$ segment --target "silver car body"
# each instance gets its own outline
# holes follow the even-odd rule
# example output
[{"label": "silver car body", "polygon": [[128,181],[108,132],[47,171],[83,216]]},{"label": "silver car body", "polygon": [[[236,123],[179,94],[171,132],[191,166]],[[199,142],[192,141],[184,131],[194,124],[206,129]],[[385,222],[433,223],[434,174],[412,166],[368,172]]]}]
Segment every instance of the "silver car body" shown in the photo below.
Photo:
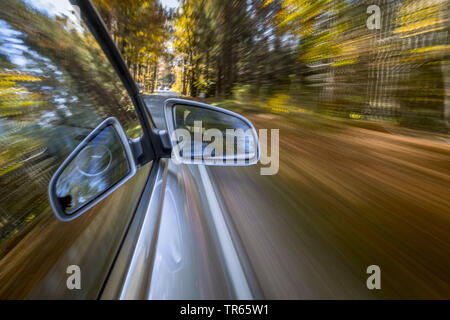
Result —
[{"label": "silver car body", "polygon": [[[215,183],[208,167],[201,165],[175,165],[171,159],[163,159],[154,164],[150,176],[154,175],[156,179],[149,179],[142,196],[139,206],[102,294],[101,299],[252,299],[261,297],[259,288],[220,195],[216,192]],[[160,95],[149,95],[144,99],[158,129],[165,129],[164,109],[164,101],[177,95],[171,93]]]}]

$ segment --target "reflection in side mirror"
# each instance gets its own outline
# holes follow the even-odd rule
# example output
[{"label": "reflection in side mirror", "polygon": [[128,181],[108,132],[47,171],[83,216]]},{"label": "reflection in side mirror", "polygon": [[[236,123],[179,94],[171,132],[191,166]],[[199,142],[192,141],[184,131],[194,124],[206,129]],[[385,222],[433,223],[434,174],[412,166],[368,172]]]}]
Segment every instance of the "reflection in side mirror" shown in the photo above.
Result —
[{"label": "reflection in side mirror", "polygon": [[103,122],[90,134],[80,144],[63,163],[53,176],[49,185],[49,198],[55,214],[61,221],[70,221],[81,215],[103,199],[135,174],[136,168],[134,160],[127,137],[123,129],[115,118],[108,118]]},{"label": "reflection in side mirror", "polygon": [[259,159],[259,141],[254,126],[245,118],[233,112],[220,108],[187,100],[175,99],[168,99],[166,103],[165,113],[167,126],[172,144],[172,157],[177,163],[235,166],[244,166],[256,164]]}]

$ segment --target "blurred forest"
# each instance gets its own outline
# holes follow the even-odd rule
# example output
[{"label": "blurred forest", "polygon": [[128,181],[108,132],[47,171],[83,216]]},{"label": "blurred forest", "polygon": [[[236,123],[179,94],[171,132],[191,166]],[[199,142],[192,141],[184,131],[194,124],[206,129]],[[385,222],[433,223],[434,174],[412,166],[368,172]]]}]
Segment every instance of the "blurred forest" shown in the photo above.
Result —
[{"label": "blurred forest", "polygon": [[[239,101],[269,107],[280,112],[305,109],[330,115],[348,117],[354,119],[383,120],[420,129],[448,132],[450,113],[450,61],[449,26],[450,0],[371,0],[367,1],[329,0],[306,1],[298,0],[180,0],[178,9],[164,10],[159,0],[95,0],[96,4],[124,57],[144,91],[153,92],[159,84],[167,84],[183,95],[195,97],[200,95],[233,98]],[[368,20],[373,19],[374,11],[368,10],[373,4],[380,8],[379,29],[368,29]],[[173,80],[167,81],[167,68]]]},{"label": "blurred forest", "polygon": [[172,13],[169,11],[164,10],[159,0],[95,0],[93,1],[104,21],[111,35],[135,79],[142,87],[146,91],[152,92],[156,89],[155,87],[158,68],[158,62],[165,60],[170,60],[170,56],[166,46],[166,41],[170,35],[171,28],[167,22]]},{"label": "blurred forest", "polygon": [[65,11],[56,15],[46,11],[37,5],[42,12],[26,3],[15,0],[4,0],[0,12],[0,214],[0,259],[24,237],[35,226],[36,222],[53,218],[47,195],[48,184],[53,173],[68,155],[92,129],[110,115],[118,118],[131,137],[139,136],[140,128],[132,102],[116,73],[92,35],[76,16],[67,1]]}]

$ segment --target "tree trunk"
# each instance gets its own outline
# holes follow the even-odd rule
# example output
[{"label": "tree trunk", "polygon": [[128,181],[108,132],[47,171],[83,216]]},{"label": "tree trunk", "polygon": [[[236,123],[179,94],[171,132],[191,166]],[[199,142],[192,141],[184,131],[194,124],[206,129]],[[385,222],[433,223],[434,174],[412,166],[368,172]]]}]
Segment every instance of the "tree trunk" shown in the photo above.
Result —
[{"label": "tree trunk", "polygon": [[182,95],[186,95],[186,66],[183,60],[183,82],[182,91]]},{"label": "tree trunk", "polygon": [[153,93],[155,90],[157,77],[157,73],[158,63],[156,62],[154,66],[153,74],[152,79],[152,88],[151,92]]},{"label": "tree trunk", "polygon": [[218,55],[217,63],[218,67],[217,76],[217,91],[216,89],[217,94],[215,95],[220,96],[222,95],[222,65],[219,57]]},{"label": "tree trunk", "polygon": [[206,68],[205,73],[206,71],[205,77],[205,81],[208,82],[209,78],[209,57],[210,51],[209,53],[209,49],[208,47],[206,54]]},{"label": "tree trunk", "polygon": [[[441,61],[441,68],[443,80],[444,96],[443,112],[444,120],[446,126],[448,131],[450,131],[450,61],[449,63],[450,57],[450,53],[449,55],[447,50],[444,56]],[[447,20],[446,36],[447,35],[445,43],[447,46],[450,42],[450,24]],[[446,21],[445,16],[449,14],[450,6],[450,1],[448,0],[446,6],[443,7],[447,10],[442,10],[443,19]]]}]

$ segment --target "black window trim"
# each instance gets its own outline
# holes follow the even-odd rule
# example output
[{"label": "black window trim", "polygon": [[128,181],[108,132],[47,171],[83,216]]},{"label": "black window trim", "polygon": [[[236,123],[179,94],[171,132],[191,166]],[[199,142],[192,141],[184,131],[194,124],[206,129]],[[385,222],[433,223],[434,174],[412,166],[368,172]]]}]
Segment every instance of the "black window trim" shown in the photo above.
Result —
[{"label": "black window trim", "polygon": [[136,164],[140,167],[153,160],[161,158],[165,153],[160,137],[156,132],[156,127],[148,110],[139,89],[132,76],[119,50],[110,36],[106,27],[100,15],[91,0],[69,0],[73,5],[77,5],[80,9],[83,19],[117,73],[132,100],[140,123],[143,131],[143,136],[137,141],[133,141],[133,144],[139,143],[142,147],[133,149],[142,150],[142,154],[136,155]]}]

